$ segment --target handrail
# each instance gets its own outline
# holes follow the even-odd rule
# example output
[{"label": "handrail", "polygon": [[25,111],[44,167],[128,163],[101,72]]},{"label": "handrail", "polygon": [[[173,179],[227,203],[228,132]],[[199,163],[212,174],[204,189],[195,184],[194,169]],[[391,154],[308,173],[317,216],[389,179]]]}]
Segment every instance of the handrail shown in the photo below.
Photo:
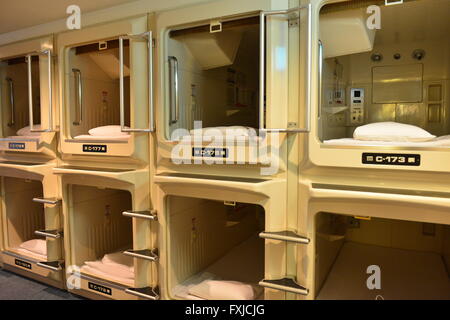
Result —
[{"label": "handrail", "polygon": [[14,126],[15,124],[15,109],[14,90],[14,83],[12,79],[8,77],[6,80],[8,82],[9,86],[10,102],[11,114],[11,118],[9,124],[8,122],[8,126]]},{"label": "handrail", "polygon": [[[32,53],[26,55],[28,70],[28,87],[29,109],[29,124],[31,132],[54,132],[53,127],[53,120],[52,99],[53,95],[52,90],[52,53],[50,49]],[[40,55],[46,55],[48,59],[48,109],[48,119],[49,123],[48,125],[48,129],[33,129],[34,126],[33,121],[33,105],[32,82],[32,57]]]},{"label": "handrail", "polygon": [[178,123],[179,119],[179,93],[178,72],[179,74],[178,67],[178,62],[177,58],[173,56],[169,56],[169,68],[171,72],[172,68],[171,65],[173,64],[174,69],[173,76],[170,72],[171,77],[170,78],[171,82],[173,79],[173,89],[171,85],[170,100],[170,124]]},{"label": "handrail", "polygon": [[[119,57],[120,61],[119,68],[120,78],[119,76],[120,94],[120,124],[122,132],[155,132],[154,119],[153,87],[153,43],[152,32],[148,31],[141,34],[119,36]],[[125,128],[125,118],[124,95],[124,73],[123,40],[125,39],[140,39],[138,40],[146,39],[148,48],[148,101],[149,117],[148,121],[149,123],[148,128],[143,129],[139,128]]]},{"label": "handrail", "polygon": [[75,125],[80,125],[83,119],[83,101],[82,103],[83,97],[83,86],[82,81],[81,70],[74,68],[73,67],[72,72],[73,72],[75,77],[76,93],[76,99],[78,110],[77,119],[72,123]]},{"label": "handrail", "polygon": [[[303,133],[307,133],[310,132],[311,124],[310,114],[311,114],[311,59],[312,58],[311,51],[312,27],[312,8],[311,4],[306,5],[286,10],[264,11],[260,13],[260,81],[259,114],[259,127],[260,131],[269,132]],[[266,53],[265,32],[266,24],[265,17],[273,15],[288,14],[303,9],[308,9],[308,34],[307,53],[308,57],[307,70],[308,75],[307,88],[307,106],[305,118],[306,118],[306,124],[305,128],[265,128],[265,114],[264,110],[265,104],[265,61]]]}]

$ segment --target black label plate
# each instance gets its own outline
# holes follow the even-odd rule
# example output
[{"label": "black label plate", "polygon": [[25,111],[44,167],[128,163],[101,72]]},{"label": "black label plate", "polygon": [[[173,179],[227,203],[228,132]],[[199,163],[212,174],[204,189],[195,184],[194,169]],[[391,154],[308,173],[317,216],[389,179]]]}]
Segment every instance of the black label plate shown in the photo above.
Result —
[{"label": "black label plate", "polygon": [[408,166],[420,166],[421,162],[421,154],[404,154],[382,153],[363,153],[362,156],[362,164],[385,165]]},{"label": "black label plate", "polygon": [[194,157],[198,157],[219,158],[228,158],[228,150],[227,148],[223,148],[205,147],[207,148],[201,147],[195,147],[193,148],[192,149],[192,156]]},{"label": "black label plate", "polygon": [[21,143],[12,142],[8,143],[8,148],[14,150],[24,150],[25,148],[25,143]]},{"label": "black label plate", "polygon": [[97,145],[87,144],[83,144],[83,152],[98,153],[106,153],[107,151],[107,145]]},{"label": "black label plate", "polygon": [[17,265],[17,266],[31,270],[32,269],[32,265],[30,263],[17,259],[15,259],[15,265]]},{"label": "black label plate", "polygon": [[101,285],[90,282],[88,282],[88,288],[91,290],[99,292],[104,294],[111,295],[112,295],[112,289]]}]

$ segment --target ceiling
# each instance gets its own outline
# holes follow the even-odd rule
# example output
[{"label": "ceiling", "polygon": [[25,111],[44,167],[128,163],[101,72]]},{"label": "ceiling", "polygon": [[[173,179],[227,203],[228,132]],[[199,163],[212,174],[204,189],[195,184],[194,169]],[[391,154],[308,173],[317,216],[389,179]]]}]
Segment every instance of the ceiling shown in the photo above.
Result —
[{"label": "ceiling", "polygon": [[126,3],[135,1],[137,0],[0,0],[0,34],[49,22],[67,17],[66,8],[70,5],[77,5],[81,8],[81,13],[93,11]]},{"label": "ceiling", "polygon": [[401,5],[383,6],[381,12],[381,29],[377,31],[375,43],[382,44],[386,44],[402,42],[418,42],[426,40],[441,40],[448,41],[450,33],[450,0],[423,0],[407,2]]}]

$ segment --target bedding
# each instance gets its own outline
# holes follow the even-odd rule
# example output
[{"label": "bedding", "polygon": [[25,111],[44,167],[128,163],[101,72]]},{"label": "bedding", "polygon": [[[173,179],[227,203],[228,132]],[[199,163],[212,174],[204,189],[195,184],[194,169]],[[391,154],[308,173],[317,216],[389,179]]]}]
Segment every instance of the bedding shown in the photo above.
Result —
[{"label": "bedding", "polygon": [[10,141],[11,140],[24,141],[31,140],[35,141],[39,141],[41,137],[40,135],[38,136],[34,135],[30,136],[26,136],[22,135],[23,136],[10,136],[0,139],[1,140],[6,140]]},{"label": "bedding", "polygon": [[[88,131],[89,135],[96,136],[123,136],[130,135],[126,132],[122,132],[121,130],[121,126],[119,125],[106,125],[108,126],[104,126],[93,128]],[[129,127],[124,127],[127,128]]]},{"label": "bedding", "polygon": [[84,265],[81,268],[81,270],[100,277],[105,277],[108,279],[122,283],[130,286],[134,286],[134,280],[135,276],[134,269],[134,261],[132,257],[124,255],[122,249],[120,251],[104,255],[102,259],[94,261],[86,261]]},{"label": "bedding", "polygon": [[[26,126],[26,127],[19,129],[16,134],[18,135],[16,136],[24,136],[28,137],[32,136],[37,137],[35,136],[40,136],[40,133],[38,132],[32,132],[30,126]],[[41,125],[39,124],[37,124],[33,126],[33,129],[40,130],[41,130]]]},{"label": "bedding", "polygon": [[192,287],[197,285],[201,283],[206,280],[220,279],[215,275],[211,273],[207,272],[201,272],[189,278],[182,283],[174,287],[173,292],[174,295],[179,298],[190,300],[206,300],[203,298],[198,297],[189,294],[189,291]]},{"label": "bedding", "polygon": [[428,141],[413,142],[397,141],[380,141],[372,140],[374,141],[366,140],[360,140],[349,138],[334,139],[330,140],[325,140],[323,143],[327,145],[348,146],[388,146],[411,147],[450,147],[450,135],[446,135],[444,136],[438,137]]},{"label": "bedding", "polygon": [[257,136],[256,130],[254,128],[241,126],[220,126],[218,127],[209,127],[190,130],[190,135],[203,135],[203,137],[209,137],[220,136],[220,135],[228,137],[250,137]]},{"label": "bedding", "polygon": [[15,249],[15,251],[24,256],[40,261],[47,261],[47,257],[48,256],[35,253],[26,249],[24,249],[19,247]]},{"label": "bedding", "polygon": [[128,135],[124,135],[110,136],[103,135],[101,136],[85,135],[81,135],[74,137],[74,139],[79,140],[110,140],[115,141],[113,140],[120,141],[126,141],[132,136]]},{"label": "bedding", "polygon": [[432,135],[422,128],[412,125],[394,122],[378,122],[360,126],[355,129],[353,136],[353,138],[357,140],[374,141],[385,141],[408,142],[418,142],[429,141],[437,137]]},{"label": "bedding", "polygon": [[47,248],[46,241],[41,239],[31,239],[33,240],[26,241],[22,243],[19,247],[20,248],[27,250],[36,254],[42,255],[43,256],[47,256]]},{"label": "bedding", "polygon": [[114,274],[108,273],[105,272],[89,266],[88,265],[84,265],[80,268],[81,272],[85,272],[101,278],[104,278],[127,285],[127,286],[134,287],[134,279],[125,278],[118,276]]},{"label": "bedding", "polygon": [[189,294],[194,296],[209,300],[254,300],[255,296],[255,293],[251,285],[240,282],[235,281],[215,280],[205,280],[200,283],[189,288],[188,291]]},{"label": "bedding", "polygon": [[134,262],[132,257],[124,254],[123,253],[126,249],[114,253],[106,254],[105,254],[101,261],[103,264],[108,265],[115,265],[128,271],[133,272],[134,272]]},{"label": "bedding", "polygon": [[128,279],[134,279],[134,270],[131,270],[123,268],[120,264],[105,264],[100,261],[86,261],[85,264],[86,265],[90,267],[105,273],[107,274],[111,274],[118,277]]},{"label": "bedding", "polygon": [[[193,300],[207,300],[193,294],[199,294],[212,300],[219,299],[236,299],[249,296],[241,293],[243,292],[250,293],[249,288],[252,287],[254,300],[263,299],[264,289],[258,285],[264,274],[264,243],[256,234],[237,246],[217,261],[202,271],[187,279],[173,288],[172,293],[178,298]],[[205,290],[199,293],[199,289],[204,290],[204,284],[213,285],[213,290],[204,294]],[[235,287],[240,289],[245,288],[234,296],[232,290],[228,289]],[[239,268],[236,268],[236,264],[239,264]],[[225,289],[227,292],[220,292]],[[196,288],[193,292],[191,288]],[[233,283],[238,285],[234,287]],[[226,294],[226,297],[220,296]]]}]

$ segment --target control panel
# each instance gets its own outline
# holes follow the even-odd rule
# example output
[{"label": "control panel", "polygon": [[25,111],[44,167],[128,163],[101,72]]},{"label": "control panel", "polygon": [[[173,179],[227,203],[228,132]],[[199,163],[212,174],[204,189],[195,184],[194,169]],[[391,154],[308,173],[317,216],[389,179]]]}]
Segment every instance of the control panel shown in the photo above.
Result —
[{"label": "control panel", "polygon": [[358,88],[351,88],[350,91],[350,97],[349,120],[349,125],[360,125],[364,123],[364,108],[365,102],[364,89]]}]

